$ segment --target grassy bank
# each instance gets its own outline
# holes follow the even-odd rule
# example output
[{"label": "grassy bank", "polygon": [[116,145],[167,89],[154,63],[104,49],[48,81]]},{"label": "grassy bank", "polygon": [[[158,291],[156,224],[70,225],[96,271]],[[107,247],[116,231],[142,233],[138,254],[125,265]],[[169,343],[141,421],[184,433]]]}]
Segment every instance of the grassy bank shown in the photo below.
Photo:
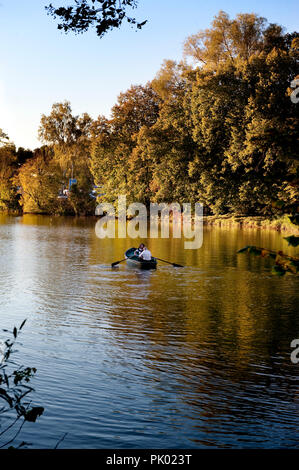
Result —
[{"label": "grassy bank", "polygon": [[204,225],[223,227],[229,228],[234,227],[249,229],[272,229],[281,232],[287,232],[295,235],[299,235],[299,230],[298,226],[292,224],[289,220],[288,216],[285,215],[279,218],[275,217],[275,218],[260,216],[240,216],[224,215],[222,216],[204,216]]}]

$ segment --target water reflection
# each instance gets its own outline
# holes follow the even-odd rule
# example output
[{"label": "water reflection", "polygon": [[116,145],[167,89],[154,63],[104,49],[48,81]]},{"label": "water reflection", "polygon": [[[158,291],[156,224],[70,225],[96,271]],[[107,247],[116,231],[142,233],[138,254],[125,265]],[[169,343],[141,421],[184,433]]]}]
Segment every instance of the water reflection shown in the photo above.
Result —
[{"label": "water reflection", "polygon": [[290,361],[290,341],[299,335],[298,302],[298,279],[290,276],[280,280],[270,274],[270,260],[236,255],[237,249],[248,244],[266,246],[271,249],[281,248],[283,238],[275,232],[205,229],[203,247],[198,250],[182,250],[183,239],[145,240],[154,255],[187,266],[181,270],[159,262],[157,271],[143,271],[120,264],[117,269],[111,269],[111,262],[122,259],[126,248],[137,244],[139,240],[99,240],[95,235],[93,218],[54,218],[28,215],[18,219],[0,218],[1,300],[3,327],[9,327],[28,316],[28,325],[23,335],[22,362],[38,366],[38,375],[36,380],[37,398],[45,404],[46,412],[39,424],[27,427],[25,438],[38,447],[51,447],[63,431],[68,433],[64,447],[179,447],[298,447],[298,391],[297,368]]}]

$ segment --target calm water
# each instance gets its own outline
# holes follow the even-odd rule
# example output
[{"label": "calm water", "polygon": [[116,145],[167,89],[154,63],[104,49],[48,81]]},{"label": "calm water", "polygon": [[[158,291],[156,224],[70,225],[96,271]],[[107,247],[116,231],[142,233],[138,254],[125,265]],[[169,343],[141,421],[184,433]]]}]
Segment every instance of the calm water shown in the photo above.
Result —
[{"label": "calm water", "polygon": [[28,318],[16,356],[24,365],[37,367],[38,371],[33,383],[35,389],[34,402],[45,406],[45,413],[36,424],[26,424],[19,439],[32,443],[33,448],[53,448],[62,435],[68,433],[59,448],[189,448],[220,447],[235,448],[260,447],[299,448],[299,366],[290,362],[290,341],[299,337],[298,291],[299,279],[291,276],[280,279],[271,275],[271,261],[237,254],[236,250],[248,243],[287,250],[286,244],[277,232],[205,229],[203,247],[197,251],[183,250],[183,240],[150,240],[149,247],[156,256],[186,265],[182,270],[160,263],[157,271],[143,272],[122,265],[117,269],[111,270],[110,262],[122,259],[125,249],[137,243],[131,240],[100,240],[96,238],[93,219],[56,218],[28,215],[20,218],[0,217],[0,284],[1,328],[11,328]]}]

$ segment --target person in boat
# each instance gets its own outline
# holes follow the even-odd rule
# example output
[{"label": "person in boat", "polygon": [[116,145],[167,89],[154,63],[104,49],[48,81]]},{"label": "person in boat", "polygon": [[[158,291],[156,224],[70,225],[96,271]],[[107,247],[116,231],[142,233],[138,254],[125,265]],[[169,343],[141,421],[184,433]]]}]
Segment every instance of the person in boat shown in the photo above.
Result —
[{"label": "person in boat", "polygon": [[140,255],[143,251],[145,247],[146,246],[142,243],[141,243],[138,248],[139,249],[135,250],[134,255],[139,256],[140,256]]},{"label": "person in boat", "polygon": [[150,261],[152,257],[151,253],[146,246],[144,246],[143,251],[140,253],[139,258],[144,260],[146,261]]}]

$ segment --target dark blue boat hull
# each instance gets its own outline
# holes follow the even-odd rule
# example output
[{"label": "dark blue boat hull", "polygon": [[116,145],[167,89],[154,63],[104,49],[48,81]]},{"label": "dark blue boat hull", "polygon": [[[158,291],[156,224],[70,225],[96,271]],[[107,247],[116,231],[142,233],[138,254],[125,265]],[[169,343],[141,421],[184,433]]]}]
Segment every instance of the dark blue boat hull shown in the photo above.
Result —
[{"label": "dark blue boat hull", "polygon": [[125,256],[126,260],[128,266],[136,267],[140,269],[156,269],[157,265],[157,261],[156,258],[152,257],[149,261],[145,260],[141,260],[138,256],[134,255],[136,248],[130,248],[125,252]]}]

